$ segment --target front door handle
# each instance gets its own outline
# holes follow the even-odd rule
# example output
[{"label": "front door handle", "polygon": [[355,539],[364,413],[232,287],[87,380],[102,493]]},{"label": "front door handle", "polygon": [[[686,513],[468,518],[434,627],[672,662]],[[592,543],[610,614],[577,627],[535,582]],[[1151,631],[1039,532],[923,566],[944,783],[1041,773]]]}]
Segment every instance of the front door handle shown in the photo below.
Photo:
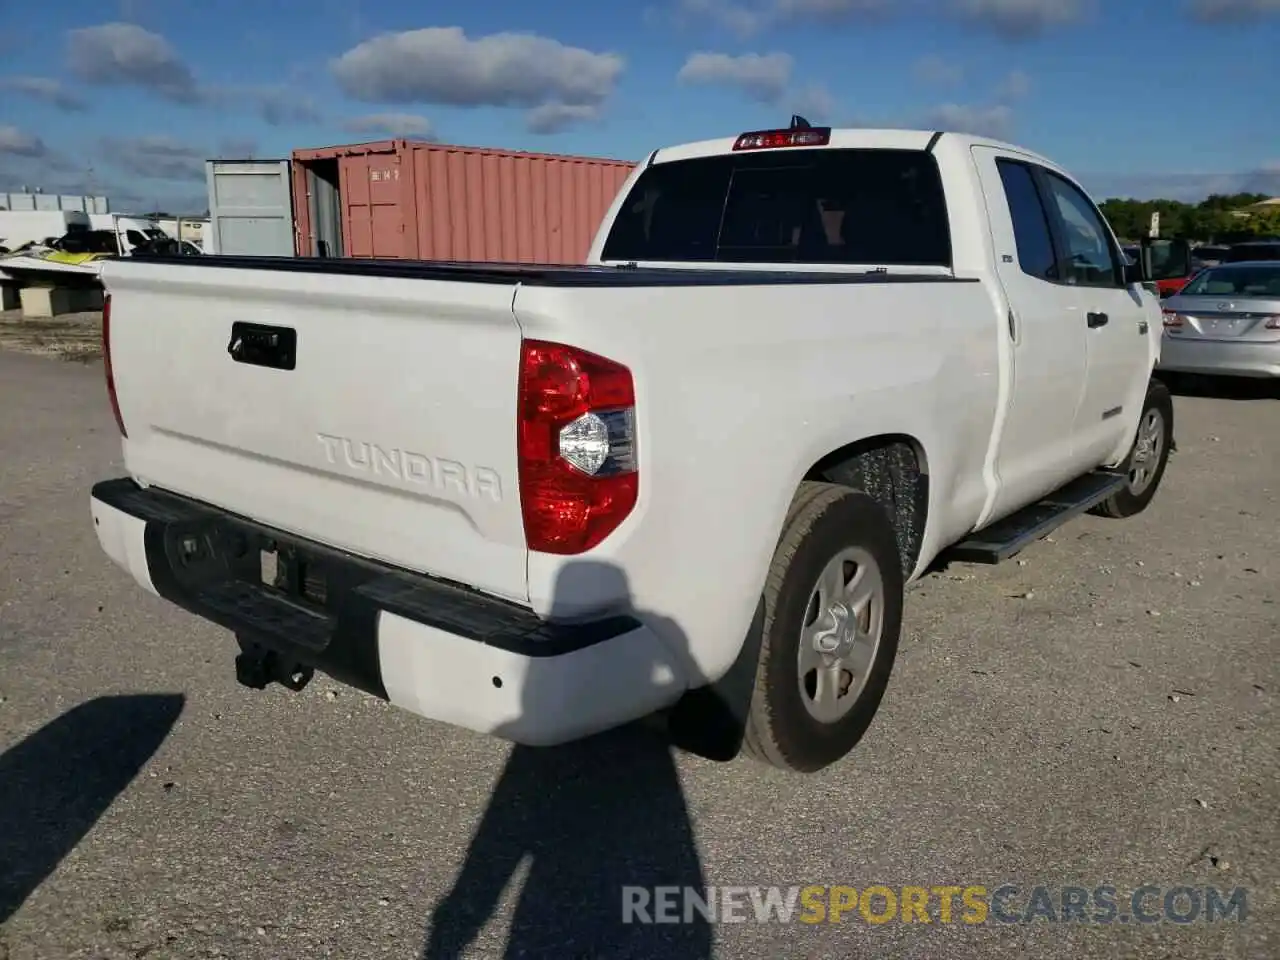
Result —
[{"label": "front door handle", "polygon": [[1109,321],[1109,316],[1105,313],[1087,312],[1087,323],[1089,328],[1097,328],[1106,325]]},{"label": "front door handle", "polygon": [[1146,335],[1149,330],[1149,326],[1147,320],[1143,320],[1138,322],[1138,328],[1140,335]]}]

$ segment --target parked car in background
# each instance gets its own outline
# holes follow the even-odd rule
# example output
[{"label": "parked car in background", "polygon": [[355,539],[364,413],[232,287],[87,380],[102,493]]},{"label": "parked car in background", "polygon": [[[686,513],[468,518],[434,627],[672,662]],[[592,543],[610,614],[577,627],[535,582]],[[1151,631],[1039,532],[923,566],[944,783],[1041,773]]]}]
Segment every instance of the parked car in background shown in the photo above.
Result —
[{"label": "parked car in background", "polygon": [[1158,369],[1165,372],[1257,377],[1280,377],[1280,260],[1221,264],[1201,271],[1177,294],[1163,301],[1163,343]]},{"label": "parked car in background", "polygon": [[1192,249],[1192,267],[1194,271],[1217,265],[1224,260],[1229,249],[1228,245],[1203,245]]},{"label": "parked car in background", "polygon": [[1280,240],[1258,240],[1238,243],[1231,246],[1223,259],[1223,263],[1251,262],[1256,261],[1280,261]]},{"label": "parked car in background", "polygon": [[1145,240],[1139,250],[1145,249],[1150,260],[1149,265],[1152,275],[1161,278],[1156,281],[1159,296],[1163,298],[1176,294],[1198,271],[1186,241],[1171,238]]}]

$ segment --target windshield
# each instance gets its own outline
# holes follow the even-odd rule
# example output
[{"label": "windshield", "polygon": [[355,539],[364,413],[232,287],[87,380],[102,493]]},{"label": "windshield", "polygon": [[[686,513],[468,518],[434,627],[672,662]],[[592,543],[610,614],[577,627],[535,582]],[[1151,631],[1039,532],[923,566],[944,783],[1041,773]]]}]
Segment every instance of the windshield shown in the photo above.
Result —
[{"label": "windshield", "polygon": [[1280,298],[1280,262],[1276,266],[1240,267],[1211,267],[1203,271],[1184,287],[1181,294],[1190,295]]},{"label": "windshield", "polygon": [[811,152],[793,150],[717,156],[655,164],[641,175],[622,204],[604,246],[602,260],[629,261],[920,265],[951,266],[950,236],[942,184],[934,157],[920,150],[830,149]]},{"label": "windshield", "polygon": [[168,234],[157,228],[149,228],[143,231],[148,238],[155,239],[164,239],[168,237]]}]

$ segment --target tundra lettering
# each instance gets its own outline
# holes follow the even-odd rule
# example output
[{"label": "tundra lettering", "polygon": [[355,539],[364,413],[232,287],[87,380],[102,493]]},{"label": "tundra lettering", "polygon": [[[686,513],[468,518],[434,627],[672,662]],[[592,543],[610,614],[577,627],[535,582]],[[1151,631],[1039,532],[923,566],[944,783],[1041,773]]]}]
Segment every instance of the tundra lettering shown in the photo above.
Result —
[{"label": "tundra lettering", "polygon": [[492,469],[484,467],[469,469],[461,463],[396,448],[385,448],[372,443],[321,433],[316,438],[324,445],[327,461],[332,465],[342,464],[352,470],[435,487],[443,492],[472,497],[484,496],[495,502],[502,500],[500,477]]}]

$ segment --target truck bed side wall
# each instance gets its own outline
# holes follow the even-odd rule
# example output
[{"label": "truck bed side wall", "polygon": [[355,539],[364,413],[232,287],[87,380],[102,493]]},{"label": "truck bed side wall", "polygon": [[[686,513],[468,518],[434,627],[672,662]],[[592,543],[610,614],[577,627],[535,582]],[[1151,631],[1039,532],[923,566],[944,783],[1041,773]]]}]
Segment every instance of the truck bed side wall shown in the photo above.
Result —
[{"label": "truck bed side wall", "polygon": [[[521,287],[514,305],[523,336],[573,343],[628,365],[636,378],[641,474],[640,502],[633,516],[588,558],[626,570],[633,603],[675,624],[684,634],[694,676],[716,679],[733,660],[747,629],[791,496],[806,473],[823,456],[859,439],[892,433],[914,437],[924,452],[930,480],[930,512],[921,563],[971,528],[986,498],[982,467],[997,405],[996,317],[982,282],[938,282],[600,290]],[[530,554],[530,600],[540,613],[575,615],[555,590],[564,559]],[[608,603],[610,598],[578,594],[578,608]]]}]

